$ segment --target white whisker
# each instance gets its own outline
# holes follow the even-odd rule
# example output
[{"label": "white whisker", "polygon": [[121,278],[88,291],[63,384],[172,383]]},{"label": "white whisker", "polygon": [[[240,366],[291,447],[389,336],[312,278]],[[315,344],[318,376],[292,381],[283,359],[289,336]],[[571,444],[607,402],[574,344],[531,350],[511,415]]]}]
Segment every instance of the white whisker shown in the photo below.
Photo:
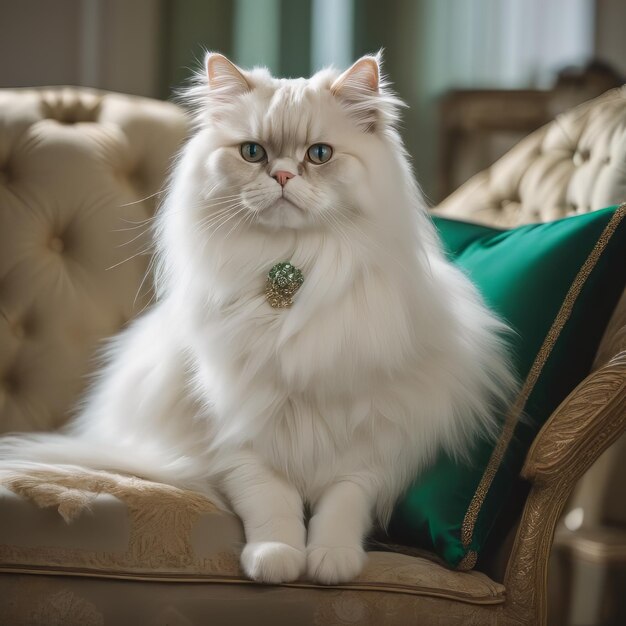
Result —
[{"label": "white whisker", "polygon": [[164,193],[162,190],[160,190],[143,198],[138,200],[123,204],[119,205],[120,208],[122,208],[135,205],[141,203],[161,194]]}]

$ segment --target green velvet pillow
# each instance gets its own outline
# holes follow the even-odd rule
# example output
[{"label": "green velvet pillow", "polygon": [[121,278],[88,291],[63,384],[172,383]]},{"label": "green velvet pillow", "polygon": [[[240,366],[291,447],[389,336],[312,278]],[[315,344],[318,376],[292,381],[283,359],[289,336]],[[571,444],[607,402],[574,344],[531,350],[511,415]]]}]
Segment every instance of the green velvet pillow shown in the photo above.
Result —
[{"label": "green velvet pillow", "polygon": [[[460,569],[472,568],[519,474],[527,451],[539,429],[566,396],[588,373],[604,330],[626,282],[626,204],[548,223],[527,225],[509,231],[437,217],[433,218],[448,255],[476,284],[486,301],[516,332],[510,341],[515,363],[522,385],[518,398],[505,417],[501,433],[496,443],[478,443],[469,467],[444,456],[414,483],[396,507],[389,529],[394,540],[434,550],[451,566]],[[529,418],[520,422],[522,412]]]}]

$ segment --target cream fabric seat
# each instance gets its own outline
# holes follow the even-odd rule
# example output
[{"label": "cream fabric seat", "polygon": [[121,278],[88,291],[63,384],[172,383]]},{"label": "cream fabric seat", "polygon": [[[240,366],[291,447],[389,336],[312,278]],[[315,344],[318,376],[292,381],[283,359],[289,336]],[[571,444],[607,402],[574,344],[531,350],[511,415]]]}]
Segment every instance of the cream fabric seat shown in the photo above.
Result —
[{"label": "cream fabric seat", "polygon": [[[596,370],[553,415],[530,452],[523,473],[533,485],[512,547],[508,543],[492,561],[505,564],[485,572],[452,572],[418,551],[371,550],[367,568],[354,583],[328,588],[302,581],[291,585],[262,586],[243,579],[237,562],[244,538],[239,520],[199,495],[129,477],[80,470],[0,475],[0,623],[21,624],[270,624],[503,624],[542,623],[545,616],[545,571],[554,523],[577,478],[625,428],[618,409],[626,400],[607,380],[623,380],[626,367],[624,320],[616,314],[596,363]],[[183,113],[171,104],[81,89],[0,90],[0,427],[1,431],[50,429],[63,424],[84,384],[91,357],[103,338],[115,332],[150,301],[149,285],[140,285],[149,260],[146,232],[171,158],[188,131]],[[626,92],[621,89],[570,113],[524,141],[489,172],[478,176],[439,207],[441,213],[510,224],[562,216],[574,210],[589,210],[626,200]],[[577,435],[555,455],[552,442],[561,439],[575,416]],[[564,466],[581,445],[586,451],[573,470],[554,472]],[[554,133],[564,127],[575,141],[567,146]],[[575,164],[583,147],[590,156]]]},{"label": "cream fabric seat", "polygon": [[[504,587],[479,572],[466,573],[451,571],[423,557],[372,550],[366,570],[353,583],[334,587],[332,592],[304,581],[275,588],[261,586],[245,579],[239,567],[238,555],[245,538],[239,519],[220,510],[203,496],[133,478],[120,477],[100,472],[75,472],[69,477],[34,476],[8,483],[9,490],[0,491],[0,509],[3,513],[0,553],[0,571],[49,575],[72,574],[102,578],[218,585],[220,590],[208,590],[199,615],[216,617],[216,598],[221,598],[221,611],[228,616],[228,605],[235,606],[244,600],[251,605],[246,619],[241,622],[224,619],[224,623],[257,623],[252,618],[258,609],[255,597],[269,595],[275,614],[270,623],[293,624],[293,613],[283,613],[282,607],[298,605],[299,624],[331,624],[336,622],[335,612],[367,616],[365,623],[378,624],[385,623],[404,624],[409,617],[417,619],[424,605],[444,598],[461,604],[461,614],[472,615],[483,606],[504,602]],[[0,587],[17,595],[19,608],[14,614],[17,621],[24,607],[33,602],[32,579],[25,578],[21,587],[12,576],[9,588],[0,575]],[[79,606],[84,604],[83,597],[76,592],[73,579],[60,582],[50,581],[54,589],[71,593]],[[115,608],[99,601],[95,605],[106,623],[121,623],[113,620]],[[125,601],[140,617],[142,601],[129,593]],[[47,584],[35,601],[46,607],[51,589]],[[106,598],[106,581],[95,594],[99,598]],[[46,487],[52,480],[58,488],[53,495]],[[77,623],[70,613],[64,623]],[[67,525],[59,512],[71,523]],[[184,614],[190,607],[183,605]]]}]

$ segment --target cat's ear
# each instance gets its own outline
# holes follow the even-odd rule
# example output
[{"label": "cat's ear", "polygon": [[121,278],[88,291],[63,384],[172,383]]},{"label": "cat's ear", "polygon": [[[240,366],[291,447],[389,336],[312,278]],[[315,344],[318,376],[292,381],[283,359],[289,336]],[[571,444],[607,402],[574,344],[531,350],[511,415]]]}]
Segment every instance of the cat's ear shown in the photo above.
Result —
[{"label": "cat's ear", "polygon": [[380,75],[378,59],[376,57],[367,55],[361,58],[339,76],[333,83],[331,87],[331,91],[335,96],[345,98],[353,98],[362,95],[371,95],[378,92],[379,87]]},{"label": "cat's ear", "polygon": [[380,93],[380,75],[379,58],[368,55],[361,58],[335,80],[330,89],[332,94],[342,101],[359,125],[363,126],[367,130],[372,130],[377,120],[377,100]]},{"label": "cat's ear", "polygon": [[241,94],[251,90],[251,87],[240,69],[220,53],[208,53],[205,60],[206,73],[210,90],[217,94],[229,96],[233,96]]}]

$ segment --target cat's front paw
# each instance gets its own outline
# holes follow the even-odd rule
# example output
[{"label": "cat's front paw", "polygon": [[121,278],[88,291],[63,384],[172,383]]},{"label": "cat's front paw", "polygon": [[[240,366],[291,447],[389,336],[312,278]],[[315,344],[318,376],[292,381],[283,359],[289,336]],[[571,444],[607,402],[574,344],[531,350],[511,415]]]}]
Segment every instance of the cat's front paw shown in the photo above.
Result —
[{"label": "cat's front paw", "polygon": [[334,584],[351,581],[361,572],[368,557],[362,548],[350,547],[329,547],[312,545],[307,550],[307,571],[310,579],[321,584]]},{"label": "cat's front paw", "polygon": [[247,576],[257,581],[267,583],[276,583],[289,582],[295,580],[304,572],[306,565],[306,556],[305,552],[282,542],[254,542],[246,545],[241,555],[241,564]]}]

